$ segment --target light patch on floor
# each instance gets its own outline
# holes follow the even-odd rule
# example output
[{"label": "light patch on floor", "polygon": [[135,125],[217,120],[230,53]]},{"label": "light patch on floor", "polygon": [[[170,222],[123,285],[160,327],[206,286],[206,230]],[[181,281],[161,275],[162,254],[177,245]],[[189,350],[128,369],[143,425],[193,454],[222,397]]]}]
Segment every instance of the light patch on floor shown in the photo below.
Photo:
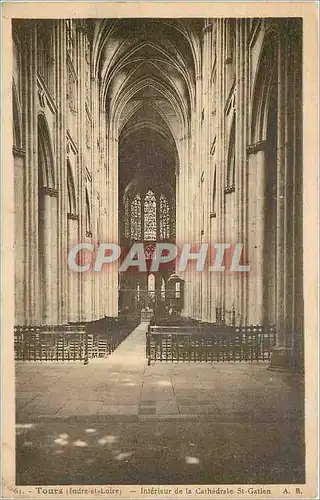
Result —
[{"label": "light patch on floor", "polygon": [[69,441],[65,439],[61,438],[56,438],[54,441],[55,444],[58,444],[62,446],[67,446],[69,443]]},{"label": "light patch on floor", "polygon": [[34,425],[36,424],[31,423],[25,424],[18,423],[17,425],[16,423],[16,428],[19,429],[30,429],[36,426]]},{"label": "light patch on floor", "polygon": [[85,441],[79,440],[78,440],[74,442],[73,445],[79,447],[87,447],[88,445]]},{"label": "light patch on floor", "polygon": [[171,382],[163,380],[160,381],[159,382],[158,380],[157,385],[162,386],[163,386],[167,387],[172,385]]},{"label": "light patch on floor", "polygon": [[115,444],[118,440],[118,436],[108,435],[110,436],[105,436],[99,439],[98,442],[99,444],[103,445],[107,444],[110,445]]},{"label": "light patch on floor", "polygon": [[189,465],[195,465],[200,463],[200,460],[199,459],[195,457],[187,456],[185,459],[185,463]]},{"label": "light patch on floor", "polygon": [[115,458],[116,460],[121,461],[126,460],[124,459],[129,458],[131,457],[133,453],[131,452],[122,452],[124,453],[119,453]]}]

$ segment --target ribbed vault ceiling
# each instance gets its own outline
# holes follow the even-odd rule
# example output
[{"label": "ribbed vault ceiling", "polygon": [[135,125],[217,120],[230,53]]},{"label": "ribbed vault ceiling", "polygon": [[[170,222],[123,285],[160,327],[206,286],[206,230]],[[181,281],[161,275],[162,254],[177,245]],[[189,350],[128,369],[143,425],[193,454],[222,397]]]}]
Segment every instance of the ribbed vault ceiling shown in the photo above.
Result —
[{"label": "ribbed vault ceiling", "polygon": [[93,62],[95,75],[101,82],[103,103],[112,128],[112,133],[119,137],[137,132],[139,128],[144,129],[149,128],[172,140],[178,145],[179,140],[189,132],[191,111],[194,105],[196,79],[200,72],[200,33],[203,26],[203,20],[163,19],[119,19],[96,21],[92,24],[93,32]]}]

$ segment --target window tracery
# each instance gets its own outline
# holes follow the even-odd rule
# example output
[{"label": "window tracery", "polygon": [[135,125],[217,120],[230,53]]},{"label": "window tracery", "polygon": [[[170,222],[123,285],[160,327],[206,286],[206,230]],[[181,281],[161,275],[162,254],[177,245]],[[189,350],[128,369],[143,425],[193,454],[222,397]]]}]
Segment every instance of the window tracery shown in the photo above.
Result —
[{"label": "window tracery", "polygon": [[137,193],[133,199],[131,203],[130,217],[131,231],[131,239],[134,240],[140,240],[142,239],[141,228],[141,220],[142,216],[141,203],[141,197],[139,193]]},{"label": "window tracery", "polygon": [[123,230],[124,238],[136,241],[145,240],[143,241],[169,240],[175,234],[174,230],[174,226],[173,208],[167,196],[163,193],[159,194],[150,188],[134,194],[134,196],[127,194],[124,199],[124,221]]},{"label": "window tracery", "polygon": [[169,239],[170,237],[170,209],[168,201],[164,194],[160,194],[160,239],[162,240]]},{"label": "window tracery", "polygon": [[157,207],[156,198],[154,192],[150,189],[146,194],[144,200],[144,240],[157,240]]},{"label": "window tracery", "polygon": [[128,239],[130,234],[129,229],[129,200],[127,196],[125,199],[125,205],[124,230],[124,235],[126,239]]}]

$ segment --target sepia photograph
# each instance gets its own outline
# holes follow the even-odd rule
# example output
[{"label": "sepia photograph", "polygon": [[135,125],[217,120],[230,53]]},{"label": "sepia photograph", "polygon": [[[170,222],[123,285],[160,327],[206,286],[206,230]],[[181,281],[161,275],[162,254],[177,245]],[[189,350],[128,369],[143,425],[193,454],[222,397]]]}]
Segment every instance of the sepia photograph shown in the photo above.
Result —
[{"label": "sepia photograph", "polygon": [[[304,109],[316,96],[305,99],[304,45],[305,21],[303,14],[279,15],[275,4],[271,15],[238,15],[236,4],[224,15],[206,14],[190,16],[182,3],[173,16],[162,3],[162,15],[141,14],[140,5],[116,15],[116,3],[102,16],[93,10],[82,16],[71,4],[66,16],[62,4],[53,4],[48,12],[33,4],[33,15],[20,16],[17,8],[10,18],[10,113],[7,132],[12,161],[7,166],[12,184],[12,263],[12,329],[6,332],[12,343],[12,413],[9,419],[14,430],[12,483],[6,483],[8,497],[203,498],[308,498],[307,491],[316,494],[316,477],[307,485],[307,418],[317,418],[317,402],[312,402],[312,415],[306,410],[307,384],[316,373],[318,340],[314,339],[314,363],[306,363],[306,323],[307,288],[305,275],[306,237],[305,185]],[[317,429],[313,426],[314,446],[313,460],[317,461]],[[312,166],[317,184],[316,154]]]}]

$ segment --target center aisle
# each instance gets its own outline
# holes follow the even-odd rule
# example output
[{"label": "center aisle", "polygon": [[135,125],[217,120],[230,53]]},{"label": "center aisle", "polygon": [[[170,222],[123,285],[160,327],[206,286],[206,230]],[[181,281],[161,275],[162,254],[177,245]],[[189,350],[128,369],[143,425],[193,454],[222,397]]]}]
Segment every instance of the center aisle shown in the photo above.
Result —
[{"label": "center aisle", "polygon": [[[107,365],[112,365],[120,371],[124,370],[125,371],[130,370],[133,368],[139,372],[143,373],[146,365],[145,344],[146,346],[146,334],[148,326],[148,323],[140,323],[133,331],[118,347],[107,359],[102,361]],[[90,360],[90,363],[95,362],[95,360]]]}]

